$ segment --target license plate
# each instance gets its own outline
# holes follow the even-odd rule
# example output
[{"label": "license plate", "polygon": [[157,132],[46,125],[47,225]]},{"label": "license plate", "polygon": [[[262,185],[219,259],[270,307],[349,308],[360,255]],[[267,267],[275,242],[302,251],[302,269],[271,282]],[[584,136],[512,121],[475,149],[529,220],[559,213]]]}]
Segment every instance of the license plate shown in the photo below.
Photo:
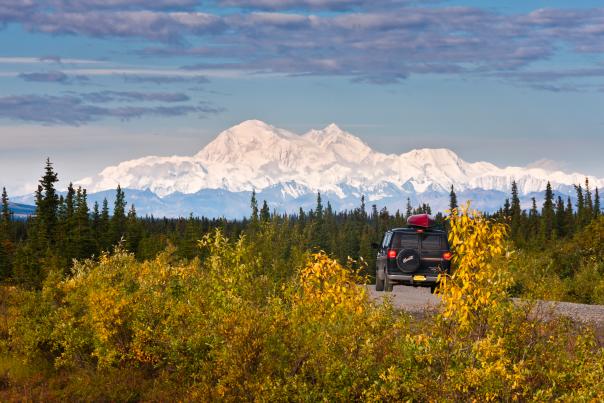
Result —
[{"label": "license plate", "polygon": [[426,279],[426,277],[422,275],[416,275],[414,276],[413,277],[413,281],[425,281]]}]

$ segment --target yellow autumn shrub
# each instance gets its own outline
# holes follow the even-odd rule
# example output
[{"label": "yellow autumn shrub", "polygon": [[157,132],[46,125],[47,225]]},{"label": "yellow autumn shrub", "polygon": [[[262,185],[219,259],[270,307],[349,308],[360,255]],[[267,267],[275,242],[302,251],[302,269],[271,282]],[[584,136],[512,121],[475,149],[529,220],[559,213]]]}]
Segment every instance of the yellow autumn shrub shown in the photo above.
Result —
[{"label": "yellow autumn shrub", "polygon": [[467,330],[473,327],[476,321],[486,318],[482,313],[507,302],[507,290],[511,283],[511,279],[504,265],[496,264],[495,259],[504,254],[507,231],[506,225],[488,220],[481,213],[471,210],[469,203],[448,217],[450,226],[448,237],[450,246],[454,253],[452,261],[454,268],[452,275],[441,275],[439,294],[444,302],[443,316],[456,322],[461,329]]},{"label": "yellow autumn shrub", "polygon": [[[200,242],[204,259],[181,262],[170,249],[151,260],[140,262],[124,250],[76,264],[70,277],[64,278],[58,273],[50,274],[41,292],[11,290],[9,307],[0,306],[8,317],[0,329],[1,353],[12,358],[0,367],[0,381],[10,386],[0,390],[0,401],[8,400],[27,389],[30,400],[283,401],[598,401],[604,399],[604,353],[593,333],[565,320],[542,321],[531,316],[530,306],[517,308],[507,300],[504,250],[505,230],[467,209],[450,223],[456,270],[444,281],[441,293],[444,302],[442,314],[413,317],[395,309],[389,302],[372,302],[354,261],[345,267],[324,253],[292,253],[290,261],[266,242],[257,243],[244,237],[229,241],[219,230],[206,235]],[[45,367],[43,374],[17,377],[15,357],[31,369],[19,373],[40,374],[32,369]],[[294,266],[295,275],[280,275]]]}]

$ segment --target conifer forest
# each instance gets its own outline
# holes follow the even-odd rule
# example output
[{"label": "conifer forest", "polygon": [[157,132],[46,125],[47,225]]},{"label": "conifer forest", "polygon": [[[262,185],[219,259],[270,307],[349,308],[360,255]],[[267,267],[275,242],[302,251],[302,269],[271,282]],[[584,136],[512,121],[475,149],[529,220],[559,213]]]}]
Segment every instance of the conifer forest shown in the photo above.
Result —
[{"label": "conifer forest", "polygon": [[[316,209],[295,214],[277,214],[253,194],[247,219],[230,220],[188,216],[177,219],[137,216],[135,205],[127,205],[123,191],[118,186],[114,205],[88,205],[86,189],[69,187],[63,195],[56,190],[58,175],[48,160],[35,195],[36,213],[26,219],[14,219],[9,207],[9,196],[3,190],[0,232],[0,313],[0,399],[5,400],[97,400],[102,401],[175,400],[334,400],[338,401],[463,400],[601,400],[604,396],[604,354],[602,330],[561,317],[545,320],[533,314],[530,301],[538,299],[604,305],[604,260],[600,253],[604,232],[598,188],[592,191],[588,181],[576,185],[576,202],[554,195],[549,185],[539,206],[534,198],[530,210],[522,209],[515,184],[507,202],[494,214],[479,213],[466,204],[459,207],[454,188],[450,193],[450,211],[434,214],[438,225],[447,230],[454,255],[454,273],[435,291],[444,304],[441,311],[419,316],[371,299],[364,285],[375,282],[375,248],[387,229],[404,226],[409,215],[432,212],[428,203],[413,207],[407,200],[394,212],[367,205],[363,197],[354,211],[336,211],[317,194]],[[522,298],[527,304],[512,304],[510,297]]]}]

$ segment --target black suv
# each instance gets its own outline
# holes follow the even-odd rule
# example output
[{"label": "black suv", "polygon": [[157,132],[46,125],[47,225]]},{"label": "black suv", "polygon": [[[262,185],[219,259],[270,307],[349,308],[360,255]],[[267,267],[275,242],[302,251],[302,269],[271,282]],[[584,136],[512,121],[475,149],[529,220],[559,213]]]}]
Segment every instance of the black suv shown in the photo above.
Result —
[{"label": "black suv", "polygon": [[406,228],[398,228],[387,231],[381,244],[373,244],[378,250],[376,268],[376,291],[392,291],[394,285],[398,284],[415,286],[430,287],[433,293],[438,283],[438,274],[442,272],[450,273],[450,262],[452,255],[450,251],[446,231],[429,227],[422,227],[413,226]]}]

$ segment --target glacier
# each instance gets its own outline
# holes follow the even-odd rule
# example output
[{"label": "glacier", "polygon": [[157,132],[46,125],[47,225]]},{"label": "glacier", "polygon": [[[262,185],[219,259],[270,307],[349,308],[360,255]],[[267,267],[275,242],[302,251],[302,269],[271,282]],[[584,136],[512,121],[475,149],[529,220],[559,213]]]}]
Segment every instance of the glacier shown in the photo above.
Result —
[{"label": "glacier", "polygon": [[359,138],[333,124],[300,135],[257,120],[247,120],[224,131],[194,156],[149,156],[124,162],[104,169],[96,175],[79,180],[75,184],[88,189],[92,202],[110,196],[118,184],[125,189],[128,202],[135,204],[138,213],[159,216],[186,216],[191,213],[211,217],[239,218],[249,215],[249,201],[252,191],[256,191],[260,200],[266,200],[273,209],[280,212],[297,212],[299,207],[312,208],[318,192],[338,210],[359,206],[361,195],[365,196],[367,205],[375,204],[393,211],[403,210],[408,197],[414,205],[427,201],[439,212],[447,209],[449,188],[454,187],[460,201],[471,200],[476,207],[488,211],[499,208],[509,195],[512,181],[516,180],[523,204],[528,204],[531,197],[540,198],[549,180],[556,194],[573,197],[575,184],[583,183],[588,177],[592,187],[603,187],[604,179],[577,173],[569,173],[532,166],[501,168],[489,162],[466,162],[449,149],[419,149],[400,154],[386,154],[375,151]]}]

